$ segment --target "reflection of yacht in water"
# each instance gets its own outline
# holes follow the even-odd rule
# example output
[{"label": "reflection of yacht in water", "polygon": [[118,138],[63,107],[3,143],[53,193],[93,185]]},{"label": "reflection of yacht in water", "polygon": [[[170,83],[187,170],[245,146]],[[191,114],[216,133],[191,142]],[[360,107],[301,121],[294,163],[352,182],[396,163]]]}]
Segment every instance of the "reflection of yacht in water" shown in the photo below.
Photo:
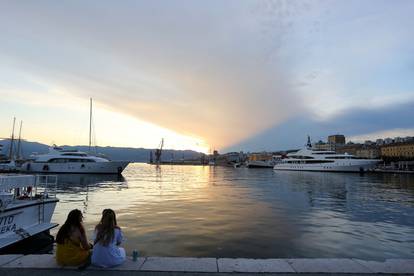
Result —
[{"label": "reflection of yacht in water", "polygon": [[70,173],[109,174],[121,174],[122,172],[129,163],[129,161],[111,161],[104,157],[99,157],[75,150],[67,150],[57,147],[53,147],[48,154],[43,154],[35,156],[34,160],[25,163],[22,167],[22,171],[29,172],[58,173]]},{"label": "reflection of yacht in water", "polygon": [[58,187],[58,190],[63,190],[75,188],[89,187],[89,188],[93,187],[97,187],[101,185],[116,184],[116,186],[123,186],[120,184],[125,184],[126,182],[125,178],[121,175],[113,174],[64,174],[60,175],[57,183]]},{"label": "reflection of yacht in water", "polygon": [[307,147],[296,152],[288,154],[287,158],[283,159],[274,166],[274,170],[283,170],[306,171],[320,171],[343,172],[361,172],[373,169],[380,160],[370,159],[361,159],[349,154],[338,154],[334,151],[313,150],[311,145],[309,136],[307,146]]}]

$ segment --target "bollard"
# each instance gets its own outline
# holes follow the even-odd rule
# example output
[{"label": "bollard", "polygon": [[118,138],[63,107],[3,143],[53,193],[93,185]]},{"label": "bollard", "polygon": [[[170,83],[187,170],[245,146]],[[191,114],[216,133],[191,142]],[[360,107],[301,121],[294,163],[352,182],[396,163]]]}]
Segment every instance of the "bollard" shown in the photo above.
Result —
[{"label": "bollard", "polygon": [[137,250],[133,250],[132,257],[134,262],[136,262],[138,257],[138,251]]}]

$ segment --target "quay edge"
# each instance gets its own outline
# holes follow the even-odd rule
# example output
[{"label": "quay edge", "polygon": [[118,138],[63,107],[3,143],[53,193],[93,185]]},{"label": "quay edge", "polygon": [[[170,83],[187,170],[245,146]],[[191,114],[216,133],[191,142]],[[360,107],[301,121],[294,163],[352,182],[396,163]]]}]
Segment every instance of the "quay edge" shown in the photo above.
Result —
[{"label": "quay edge", "polygon": [[208,274],[221,275],[260,275],[267,274],[290,275],[294,274],[311,275],[327,274],[332,275],[396,275],[414,275],[414,259],[388,259],[383,262],[352,259],[339,259],[335,258],[325,259],[266,259],[198,258],[176,257],[141,257],[134,263],[130,256],[122,266],[106,269],[90,266],[80,273],[76,267],[61,267],[56,264],[54,255],[46,254],[42,255],[0,255],[0,275],[12,275],[54,275],[58,273],[62,275],[130,275],[204,275]]}]

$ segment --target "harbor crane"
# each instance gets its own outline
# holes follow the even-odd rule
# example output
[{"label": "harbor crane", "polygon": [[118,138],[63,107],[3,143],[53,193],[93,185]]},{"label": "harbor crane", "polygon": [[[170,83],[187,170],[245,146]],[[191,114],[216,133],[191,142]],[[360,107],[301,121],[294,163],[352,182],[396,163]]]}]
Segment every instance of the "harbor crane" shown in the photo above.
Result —
[{"label": "harbor crane", "polygon": [[156,164],[160,164],[161,160],[162,151],[164,144],[164,138],[162,138],[162,139],[159,146],[155,151],[155,162]]}]

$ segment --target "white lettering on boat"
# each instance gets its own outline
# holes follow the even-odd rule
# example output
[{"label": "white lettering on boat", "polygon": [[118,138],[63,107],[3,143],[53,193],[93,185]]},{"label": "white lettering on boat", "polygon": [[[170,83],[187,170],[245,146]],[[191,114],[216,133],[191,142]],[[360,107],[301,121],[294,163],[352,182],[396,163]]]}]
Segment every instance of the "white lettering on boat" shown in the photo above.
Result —
[{"label": "white lettering on boat", "polygon": [[15,214],[11,215],[5,216],[4,217],[0,217],[0,234],[3,234],[7,232],[14,231],[16,230],[15,218]]}]

